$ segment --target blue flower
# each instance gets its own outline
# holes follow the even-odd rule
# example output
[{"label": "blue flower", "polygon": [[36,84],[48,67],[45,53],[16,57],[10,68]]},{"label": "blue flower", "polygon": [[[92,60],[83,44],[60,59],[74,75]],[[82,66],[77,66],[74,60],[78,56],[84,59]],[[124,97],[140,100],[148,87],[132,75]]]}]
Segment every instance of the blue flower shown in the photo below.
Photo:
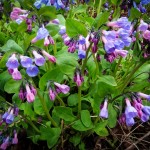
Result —
[{"label": "blue flower", "polygon": [[82,59],[86,57],[86,52],[83,50],[78,50],[78,56],[81,60]]},{"label": "blue flower", "polygon": [[26,73],[31,77],[33,77],[37,76],[37,75],[39,71],[38,67],[34,65],[32,65],[26,69]]},{"label": "blue flower", "polygon": [[22,66],[26,68],[27,68],[32,65],[32,59],[30,57],[26,56],[20,56],[21,61],[20,61]]}]

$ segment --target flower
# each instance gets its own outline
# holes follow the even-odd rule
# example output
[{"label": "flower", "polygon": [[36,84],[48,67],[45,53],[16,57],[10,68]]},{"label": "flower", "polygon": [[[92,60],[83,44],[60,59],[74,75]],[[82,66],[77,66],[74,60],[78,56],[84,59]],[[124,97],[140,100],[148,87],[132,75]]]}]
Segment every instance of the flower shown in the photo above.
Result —
[{"label": "flower", "polygon": [[44,50],[42,50],[42,54],[48,58],[48,60],[52,62],[53,63],[57,62],[56,61],[56,58],[52,55],[51,55]]},{"label": "flower", "polygon": [[128,98],[126,98],[125,101],[126,101],[126,105],[127,105],[125,110],[125,114],[126,118],[131,119],[129,118],[133,118],[137,116],[137,110],[132,106],[131,105],[131,104]]},{"label": "flower", "polygon": [[21,54],[20,58],[21,60],[20,61],[21,65],[25,68],[27,68],[32,65],[32,59],[31,58],[27,56],[22,56]]},{"label": "flower", "polygon": [[44,65],[45,61],[45,59],[42,55],[38,54],[35,50],[33,50],[33,54],[35,58],[34,60],[36,65],[39,66],[40,66]]},{"label": "flower", "polygon": [[17,57],[16,59],[16,54],[12,54],[10,58],[8,60],[6,64],[7,67],[11,69],[13,69],[18,68],[19,64]]},{"label": "flower", "polygon": [[123,57],[124,58],[127,56],[128,52],[127,50],[121,50],[115,49],[115,52],[113,52],[117,55],[119,55]]},{"label": "flower", "polygon": [[64,84],[61,84],[54,82],[54,84],[56,87],[56,92],[58,88],[58,92],[59,91],[63,93],[66,94],[70,91],[70,87]]},{"label": "flower", "polygon": [[147,30],[143,32],[143,37],[148,40],[150,41],[150,31],[148,30]]},{"label": "flower", "polygon": [[11,124],[14,120],[14,109],[12,108],[9,114],[6,118],[6,122],[7,124]]},{"label": "flower", "polygon": [[37,76],[37,75],[39,71],[38,67],[34,65],[32,65],[26,69],[26,73],[31,77],[33,77]]},{"label": "flower", "polygon": [[74,82],[76,82],[77,86],[81,86],[81,85],[84,80],[84,79],[81,74],[81,71],[77,68],[75,72],[74,78]]},{"label": "flower", "polygon": [[16,69],[13,69],[12,78],[15,80],[21,80],[22,79],[22,75],[21,74],[18,70],[18,68],[14,68]]},{"label": "flower", "polygon": [[12,140],[12,144],[18,144],[18,140],[17,133],[18,132],[14,131],[14,138]]},{"label": "flower", "polygon": [[129,126],[133,126],[135,123],[134,119],[132,118],[126,118],[126,125]]},{"label": "flower", "polygon": [[150,95],[145,94],[140,92],[138,92],[137,95],[148,100],[149,102],[150,100]]},{"label": "flower", "polygon": [[57,94],[56,91],[52,90],[52,88],[49,88],[49,96],[50,100],[54,101]]},{"label": "flower", "polygon": [[140,24],[138,28],[138,31],[142,31],[143,32],[147,30],[148,28],[148,24],[146,23],[142,20],[141,19]]},{"label": "flower", "polygon": [[4,142],[1,144],[0,149],[2,150],[6,150],[10,143],[9,140],[9,135],[5,140],[4,138]]},{"label": "flower", "polygon": [[108,118],[108,108],[107,110],[108,101],[109,100],[105,99],[104,104],[100,112],[99,116],[103,118]]},{"label": "flower", "polygon": [[35,98],[35,95],[32,93],[30,88],[28,84],[26,84],[26,90],[27,94],[26,92],[26,98],[29,103],[33,102]]}]

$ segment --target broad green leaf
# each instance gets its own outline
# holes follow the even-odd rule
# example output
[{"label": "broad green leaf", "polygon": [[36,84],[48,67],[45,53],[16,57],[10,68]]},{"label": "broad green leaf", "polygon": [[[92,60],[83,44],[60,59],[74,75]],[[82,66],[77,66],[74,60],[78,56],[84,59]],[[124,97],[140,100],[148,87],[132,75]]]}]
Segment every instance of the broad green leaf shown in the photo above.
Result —
[{"label": "broad green leaf", "polygon": [[21,105],[22,101],[19,97],[19,93],[15,93],[12,98],[12,103],[13,101],[14,105],[19,106]]},{"label": "broad green leaf", "polygon": [[46,28],[49,32],[51,36],[55,36],[59,31],[60,29],[58,25],[54,24],[48,24],[46,27]]},{"label": "broad green leaf", "polygon": [[90,127],[92,123],[90,115],[90,112],[87,110],[82,110],[81,113],[81,120],[84,125],[84,126],[89,127]]},{"label": "broad green leaf", "polygon": [[63,15],[59,14],[57,16],[58,21],[59,19],[60,24],[65,26],[65,23],[66,21]]},{"label": "broad green leaf", "polygon": [[61,82],[63,79],[63,75],[64,75],[60,70],[58,67],[54,69],[46,72],[40,79],[39,84],[40,89],[43,90],[46,88],[46,85],[49,80],[54,80],[56,82]]},{"label": "broad green leaf", "polygon": [[117,120],[117,113],[115,109],[114,108],[110,102],[108,105],[108,125],[110,128],[114,128],[116,126]]},{"label": "broad green leaf", "polygon": [[66,30],[67,34],[71,37],[74,37],[79,35],[83,35],[85,38],[87,35],[87,30],[85,26],[85,25],[78,21],[73,19],[68,18],[67,20],[66,18]]},{"label": "broad green leaf", "polygon": [[71,121],[71,122],[75,120],[77,118],[73,115],[72,110],[72,109],[68,107],[58,106],[56,106],[55,109],[56,113],[58,116],[59,117],[65,120],[66,121]]},{"label": "broad green leaf", "polygon": [[41,135],[40,139],[43,140],[47,140],[47,144],[49,149],[53,147],[57,142],[60,136],[61,132],[60,128],[52,128],[48,127],[44,128],[46,127],[41,127],[40,131],[41,129]]},{"label": "broad green leaf", "polygon": [[38,13],[40,17],[41,16],[45,18],[44,19],[48,20],[52,20],[56,18],[56,11],[55,7],[49,6],[45,6],[41,8],[40,9]]},{"label": "broad green leaf", "polygon": [[4,90],[8,93],[18,93],[20,86],[22,82],[22,80],[18,80],[18,81],[11,79],[7,81],[4,87]]},{"label": "broad green leaf", "polygon": [[80,6],[76,7],[73,9],[72,10],[74,14],[81,13],[86,13],[87,6],[85,5],[78,5]]},{"label": "broad green leaf", "polygon": [[78,135],[76,135],[72,137],[71,136],[69,140],[72,144],[73,143],[74,146],[77,146],[81,141],[81,136],[77,134]]},{"label": "broad green leaf", "polygon": [[13,40],[8,40],[6,44],[2,47],[1,46],[2,51],[7,52],[11,50],[11,51],[16,52],[23,54],[23,49]]},{"label": "broad green leaf", "polygon": [[110,14],[110,12],[106,12],[98,14],[98,16],[96,17],[93,25],[97,28],[98,28],[103,24],[105,24],[108,20],[108,18]]},{"label": "broad green leaf", "polygon": [[69,96],[67,100],[68,104],[68,106],[76,106],[78,102],[78,94],[72,94],[70,95]]},{"label": "broad green leaf", "polygon": [[93,124],[92,124],[88,127],[84,126],[81,120],[77,120],[77,122],[76,120],[72,126],[72,128],[78,131],[85,131],[89,130],[93,128]]},{"label": "broad green leaf", "polygon": [[96,133],[97,134],[100,136],[108,136],[109,134],[107,128],[106,130],[107,121],[108,120],[101,122],[96,124],[94,130]]},{"label": "broad green leaf", "polygon": [[129,20],[132,21],[132,20],[140,18],[140,16],[143,14],[135,8],[132,7],[130,11],[130,15]]}]

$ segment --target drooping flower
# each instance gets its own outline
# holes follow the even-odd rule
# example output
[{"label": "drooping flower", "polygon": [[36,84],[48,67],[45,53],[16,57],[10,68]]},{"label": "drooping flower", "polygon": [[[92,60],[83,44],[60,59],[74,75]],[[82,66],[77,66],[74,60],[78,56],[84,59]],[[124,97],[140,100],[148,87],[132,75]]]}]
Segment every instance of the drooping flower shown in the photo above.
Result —
[{"label": "drooping flower", "polygon": [[32,58],[31,58],[27,56],[22,56],[21,54],[20,58],[20,62],[23,67],[27,68],[32,65]]},{"label": "drooping flower", "polygon": [[42,55],[38,54],[35,50],[33,50],[33,54],[35,58],[34,60],[36,65],[39,66],[40,66],[44,65],[45,61],[45,59]]},{"label": "drooping flower", "polygon": [[56,87],[56,92],[57,90],[57,89],[61,92],[65,94],[66,94],[70,91],[70,87],[64,84],[61,84],[54,82],[54,84]]},{"label": "drooping flower", "polygon": [[126,118],[128,118],[128,119],[136,117],[138,113],[137,112],[137,111],[131,104],[129,99],[127,98],[124,100],[126,101],[126,105],[125,114]]},{"label": "drooping flower", "polygon": [[35,95],[32,93],[30,88],[28,84],[26,84],[26,90],[27,94],[26,92],[26,98],[29,103],[33,102],[35,99]]},{"label": "drooping flower", "polygon": [[148,30],[147,30],[143,32],[143,36],[145,39],[150,41],[150,31]]},{"label": "drooping flower", "polygon": [[20,88],[19,93],[19,95],[18,95],[21,100],[25,100],[26,97],[25,92],[23,88]]},{"label": "drooping flower", "polygon": [[76,82],[77,86],[81,86],[81,85],[84,80],[83,76],[81,74],[81,70],[77,68],[76,68],[74,76],[74,80],[73,78],[74,82]]},{"label": "drooping flower", "polygon": [[38,67],[34,65],[32,65],[26,69],[26,73],[31,77],[33,77],[37,76],[37,75],[39,71]]},{"label": "drooping flower", "polygon": [[150,100],[150,95],[139,92],[138,91],[137,95],[148,100],[149,102]]},{"label": "drooping flower", "polygon": [[53,90],[50,86],[49,90],[49,94],[50,100],[54,101],[57,94],[55,90]]},{"label": "drooping flower", "polygon": [[5,139],[4,138],[4,142],[0,145],[0,149],[2,150],[6,150],[10,143],[9,140],[10,139],[9,136]]},{"label": "drooping flower", "polygon": [[108,109],[107,108],[108,104],[108,100],[106,99],[105,98],[104,104],[100,112],[99,116],[103,118],[108,118]]},{"label": "drooping flower", "polygon": [[121,50],[115,49],[115,53],[114,51],[115,54],[120,56],[124,58],[127,56],[128,52],[127,50]]},{"label": "drooping flower", "polygon": [[126,118],[126,125],[129,126],[133,126],[135,123],[134,118]]},{"label": "drooping flower", "polygon": [[7,124],[11,124],[14,120],[14,109],[12,108],[9,114],[6,118],[6,122]]},{"label": "drooping flower", "polygon": [[140,20],[140,24],[138,28],[138,31],[142,31],[143,32],[147,30],[148,28],[148,24],[146,23],[142,20]]},{"label": "drooping flower", "polygon": [[19,64],[17,57],[16,59],[16,54],[12,54],[10,58],[8,60],[6,64],[7,67],[11,69],[13,69],[18,68]]},{"label": "drooping flower", "polygon": [[22,79],[22,75],[21,74],[19,70],[18,72],[18,68],[14,68],[13,70],[12,77],[14,80],[21,80]]},{"label": "drooping flower", "polygon": [[53,63],[57,62],[56,61],[56,58],[52,55],[51,55],[44,50],[42,50],[42,54],[48,58],[48,60],[52,62]]},{"label": "drooping flower", "polygon": [[12,144],[18,144],[18,140],[17,133],[18,132],[14,131],[14,136],[12,140]]}]

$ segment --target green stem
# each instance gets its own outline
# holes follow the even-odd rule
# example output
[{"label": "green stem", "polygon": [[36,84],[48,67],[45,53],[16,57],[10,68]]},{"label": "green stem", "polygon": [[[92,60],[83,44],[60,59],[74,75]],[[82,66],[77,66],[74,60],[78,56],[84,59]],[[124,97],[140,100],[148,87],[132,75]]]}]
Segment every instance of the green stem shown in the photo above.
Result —
[{"label": "green stem", "polygon": [[92,53],[94,61],[96,65],[96,73],[99,74],[99,66],[96,58],[94,53]]},{"label": "green stem", "polygon": [[59,101],[62,106],[65,106],[65,104],[61,98],[57,95],[56,97]]},{"label": "green stem", "polygon": [[122,60],[122,58],[121,56],[117,64],[116,65],[114,72],[114,78],[118,70],[118,68]]},{"label": "green stem", "polygon": [[78,89],[78,117],[80,115],[81,111],[81,86],[79,86]]},{"label": "green stem", "polygon": [[49,111],[47,107],[44,99],[40,94],[37,89],[37,94],[41,102],[41,103],[46,115],[47,115],[47,117],[51,122],[54,127],[57,127],[57,124],[53,119],[49,113]]},{"label": "green stem", "polygon": [[100,12],[102,3],[102,0],[100,0],[99,3],[97,10],[97,16]]},{"label": "green stem", "polygon": [[40,130],[35,126],[31,120],[26,119],[26,120],[32,127],[37,133],[40,133]]},{"label": "green stem", "polygon": [[53,51],[54,55],[56,55],[57,51],[56,42],[54,39]]},{"label": "green stem", "polygon": [[81,71],[82,76],[83,75],[85,67],[86,67],[86,64],[88,60],[88,54],[91,48],[92,44],[91,42],[90,45],[86,52],[86,56],[83,62],[82,68]]},{"label": "green stem", "polygon": [[122,93],[125,88],[129,83],[131,79],[134,74],[146,61],[146,60],[142,62],[141,62],[136,66],[125,80],[123,83],[123,85],[120,91],[121,91]]}]

